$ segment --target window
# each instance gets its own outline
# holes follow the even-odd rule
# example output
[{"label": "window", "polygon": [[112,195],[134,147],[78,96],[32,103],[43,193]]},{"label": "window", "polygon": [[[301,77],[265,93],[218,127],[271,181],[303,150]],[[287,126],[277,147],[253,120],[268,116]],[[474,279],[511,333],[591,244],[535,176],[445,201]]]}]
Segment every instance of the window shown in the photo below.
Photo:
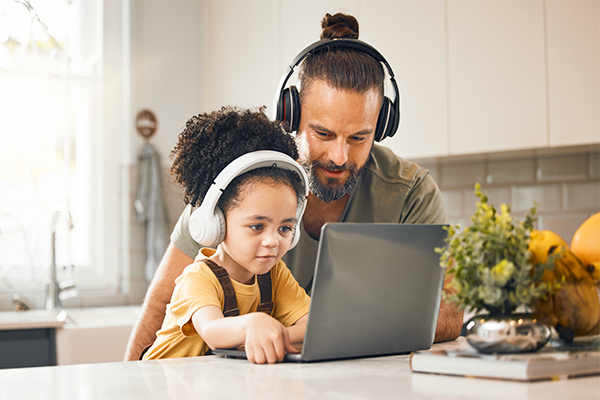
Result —
[{"label": "window", "polygon": [[[105,5],[101,0],[0,0],[0,143],[0,291],[46,290],[51,259],[51,227],[54,216],[56,224],[56,257],[60,280],[73,278],[80,289],[118,289],[120,272],[118,237],[120,213],[117,200],[106,201],[108,195],[118,197],[119,171],[112,163],[118,164],[119,143],[113,137],[127,137],[123,134],[105,137],[103,121],[111,115],[106,103],[118,108],[128,90],[125,86],[118,90],[107,91],[107,70],[123,71],[108,64],[103,49],[112,44],[104,32]],[[117,11],[120,17],[128,2],[114,2],[120,5]],[[123,56],[109,61],[119,65],[128,59]],[[68,226],[67,211],[72,218],[72,230]],[[118,49],[124,44],[112,41]]]}]

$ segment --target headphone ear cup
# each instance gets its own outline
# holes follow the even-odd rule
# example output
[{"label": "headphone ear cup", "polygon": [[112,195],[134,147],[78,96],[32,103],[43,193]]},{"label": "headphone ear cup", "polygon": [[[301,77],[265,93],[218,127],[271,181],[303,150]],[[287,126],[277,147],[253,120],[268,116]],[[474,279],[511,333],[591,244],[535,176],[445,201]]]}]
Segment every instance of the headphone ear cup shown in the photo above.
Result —
[{"label": "headphone ear cup", "polygon": [[215,227],[215,244],[212,246],[214,247],[218,246],[224,240],[226,233],[226,223],[224,214],[221,208],[218,205],[215,209],[214,217]]},{"label": "headphone ear cup", "polygon": [[209,247],[216,247],[224,240],[225,234],[225,216],[218,205],[212,215],[207,215],[202,207],[192,213],[189,222],[189,227],[192,238],[200,244]]},{"label": "headphone ear cup", "polygon": [[375,133],[375,141],[379,142],[389,135],[388,134],[393,125],[392,123],[393,119],[392,118],[393,108],[391,102],[389,98],[384,96],[377,123]]},{"label": "headphone ear cup", "polygon": [[288,249],[288,251],[292,249],[298,244],[300,237],[300,227],[297,225],[302,222],[301,221],[297,221],[299,222],[294,226],[292,240],[290,245]]},{"label": "headphone ear cup", "polygon": [[300,116],[300,100],[298,91],[295,86],[291,86],[283,91],[281,102],[281,110],[283,113],[283,115],[279,114],[280,116],[280,120],[288,123],[291,131],[297,131],[299,126]]},{"label": "headphone ear cup", "polygon": [[301,233],[301,229],[300,225],[302,222],[302,217],[304,213],[306,206],[306,198],[302,197],[299,201],[297,206],[296,219],[296,224],[294,225],[293,232],[292,240],[288,251],[294,248],[298,244],[300,237]]}]

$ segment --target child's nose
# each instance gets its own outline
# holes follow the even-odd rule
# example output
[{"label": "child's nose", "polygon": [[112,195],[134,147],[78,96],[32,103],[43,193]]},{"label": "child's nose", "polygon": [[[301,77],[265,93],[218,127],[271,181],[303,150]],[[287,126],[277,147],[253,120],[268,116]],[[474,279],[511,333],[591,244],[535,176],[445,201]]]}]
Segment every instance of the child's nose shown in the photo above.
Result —
[{"label": "child's nose", "polygon": [[277,233],[275,232],[273,233],[267,233],[263,238],[262,244],[266,247],[276,247],[280,244],[277,238]]}]

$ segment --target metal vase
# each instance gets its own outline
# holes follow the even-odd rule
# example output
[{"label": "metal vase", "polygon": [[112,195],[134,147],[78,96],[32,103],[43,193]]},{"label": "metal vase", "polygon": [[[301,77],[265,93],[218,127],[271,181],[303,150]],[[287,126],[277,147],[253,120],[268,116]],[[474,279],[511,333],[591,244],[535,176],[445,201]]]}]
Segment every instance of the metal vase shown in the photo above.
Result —
[{"label": "metal vase", "polygon": [[467,329],[466,338],[469,344],[481,353],[492,354],[527,353],[536,351],[543,347],[549,341],[551,334],[551,328],[539,321],[535,314],[521,313],[515,313],[513,314],[491,314],[477,315],[471,318],[467,323]]}]

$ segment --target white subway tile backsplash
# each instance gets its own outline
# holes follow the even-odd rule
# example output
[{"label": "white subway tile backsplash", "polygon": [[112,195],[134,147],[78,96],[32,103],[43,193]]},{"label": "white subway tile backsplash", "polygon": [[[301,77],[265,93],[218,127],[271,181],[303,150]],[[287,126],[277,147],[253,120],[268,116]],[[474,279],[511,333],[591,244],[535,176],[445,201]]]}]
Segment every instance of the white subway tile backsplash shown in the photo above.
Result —
[{"label": "white subway tile backsplash", "polygon": [[497,161],[490,161],[488,164],[488,172],[486,178],[486,182],[489,184],[512,183],[523,182],[531,182],[535,180],[535,159],[528,159],[507,160]]},{"label": "white subway tile backsplash", "polygon": [[589,216],[589,214],[552,214],[550,215],[543,215],[538,217],[538,229],[543,230],[550,230],[558,234],[570,245],[573,236],[577,229]]},{"label": "white subway tile backsplash", "polygon": [[561,211],[561,186],[558,184],[553,184],[551,185],[523,186],[513,186],[511,196],[512,210],[517,211],[525,212],[531,209],[534,201],[538,203],[538,211]]},{"label": "white subway tile backsplash", "polygon": [[539,204],[535,229],[551,229],[570,243],[574,232],[586,218],[600,210],[600,154],[596,149],[584,148],[580,150],[563,149],[549,149],[544,156],[544,151],[521,154],[508,154],[506,158],[483,157],[478,161],[471,158],[467,159],[437,160],[433,162],[428,160],[420,164],[434,163],[438,166],[439,176],[436,180],[440,187],[447,210],[449,222],[454,225],[459,223],[464,228],[471,225],[470,218],[474,211],[477,199],[474,194],[474,182],[480,182],[490,201],[498,210],[501,203],[510,203],[512,217],[523,222],[526,213],[532,208],[534,200]]},{"label": "white subway tile backsplash", "polygon": [[590,181],[586,182],[566,183],[564,185],[564,198],[565,210],[570,211],[579,211],[593,209],[600,209],[600,181]]},{"label": "white subway tile backsplash", "polygon": [[475,183],[485,183],[485,165],[482,161],[478,163],[458,164],[442,164],[440,171],[440,186],[446,187],[465,186],[469,186],[474,187]]},{"label": "white subway tile backsplash", "polygon": [[464,218],[449,218],[448,220],[450,225],[455,225],[459,224],[462,230],[463,229],[470,226],[471,226],[472,223],[469,216]]},{"label": "white subway tile backsplash", "polygon": [[553,181],[573,179],[586,179],[588,175],[588,157],[586,153],[581,155],[556,156],[552,157],[542,157],[538,159],[537,178],[540,181]]},{"label": "white subway tile backsplash", "polygon": [[[498,211],[501,204],[511,204],[511,191],[510,187],[483,187],[482,190],[488,198],[488,203],[494,205]],[[470,215],[476,211],[476,203],[479,199],[474,195],[474,190],[466,189],[463,192],[463,197],[464,201],[463,206],[463,213]]]},{"label": "white subway tile backsplash", "polygon": [[[82,300],[82,296],[78,296],[67,299],[61,301],[61,306],[64,308],[79,308],[83,306]],[[44,306],[40,307],[44,309]]]},{"label": "white subway tile backsplash", "polygon": [[430,175],[431,175],[436,182],[439,182],[439,167],[437,163],[435,162],[419,162],[418,165],[428,170]]},{"label": "white subway tile backsplash", "polygon": [[109,296],[103,295],[89,295],[82,298],[82,307],[111,307],[129,305],[129,296],[125,294],[120,293]]},{"label": "white subway tile backsplash", "polygon": [[463,207],[462,190],[448,190],[446,191],[442,191],[442,195],[444,202],[447,214],[450,215],[461,215],[463,212]]},{"label": "white subway tile backsplash", "polygon": [[600,177],[600,153],[591,153],[589,156],[589,169],[588,173],[590,178],[596,178]]}]

